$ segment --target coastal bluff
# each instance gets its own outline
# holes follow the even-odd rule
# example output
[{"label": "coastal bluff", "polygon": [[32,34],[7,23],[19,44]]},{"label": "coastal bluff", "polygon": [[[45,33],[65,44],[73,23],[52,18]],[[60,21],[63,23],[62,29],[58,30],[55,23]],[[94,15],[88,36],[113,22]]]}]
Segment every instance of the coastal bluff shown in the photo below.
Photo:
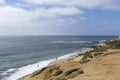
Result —
[{"label": "coastal bluff", "polygon": [[73,58],[73,59],[66,61],[58,63],[52,64],[54,65],[48,65],[50,66],[46,67],[39,71],[35,72],[34,73],[24,77],[18,80],[120,80],[120,40],[118,39],[116,40],[105,41],[104,45],[98,45],[94,46],[92,51],[87,52],[83,54]]}]

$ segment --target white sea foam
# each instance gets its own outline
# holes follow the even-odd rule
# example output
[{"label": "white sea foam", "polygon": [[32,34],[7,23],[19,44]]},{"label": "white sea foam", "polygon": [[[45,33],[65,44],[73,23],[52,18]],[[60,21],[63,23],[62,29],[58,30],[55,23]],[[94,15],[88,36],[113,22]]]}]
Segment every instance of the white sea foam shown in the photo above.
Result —
[{"label": "white sea foam", "polygon": [[[56,58],[53,59],[50,59],[50,60],[40,61],[40,62],[26,66],[23,66],[24,67],[19,68],[11,76],[7,77],[5,79],[2,80],[17,80],[27,75],[32,74],[33,72],[37,71],[49,65],[49,64],[52,63],[56,61]],[[91,48],[83,48],[81,51],[70,54],[64,55],[57,58],[57,61],[63,60],[64,61],[64,60],[67,60],[74,57],[74,56],[78,55],[78,53],[85,53],[86,51],[90,51],[91,50]],[[10,69],[6,71],[6,74],[7,72],[14,71],[12,69]],[[14,70],[15,70],[15,69]]]},{"label": "white sea foam", "polygon": [[15,69],[17,68],[12,68],[10,69],[9,69],[2,73],[0,75],[6,75],[11,73],[17,70]]},{"label": "white sea foam", "polygon": [[50,63],[55,61],[55,59],[50,59],[52,60],[41,61],[35,64],[33,64],[19,68],[14,72],[11,76],[7,77],[4,79],[2,80],[16,80],[24,76],[31,74],[36,71],[41,69],[45,67]]},{"label": "white sea foam", "polygon": [[91,43],[91,41],[52,41],[49,43]]},{"label": "white sea foam", "polygon": [[67,60],[72,58],[76,56],[81,53],[81,54],[86,52],[92,50],[91,48],[82,48],[81,50],[74,53],[68,54],[67,54],[63,56],[58,57],[58,60]]}]

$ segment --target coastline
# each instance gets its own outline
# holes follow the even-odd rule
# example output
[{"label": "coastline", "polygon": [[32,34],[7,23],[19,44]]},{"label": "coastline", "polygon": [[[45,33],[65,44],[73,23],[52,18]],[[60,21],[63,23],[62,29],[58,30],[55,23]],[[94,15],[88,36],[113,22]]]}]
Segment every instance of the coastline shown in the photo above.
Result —
[{"label": "coastline", "polygon": [[[81,55],[72,57],[73,58],[66,60],[58,62],[60,61],[58,61],[54,63],[54,62],[49,64],[48,66],[43,68],[40,70],[36,71],[33,73],[29,75],[27,75],[17,80],[30,80],[27,78],[31,78],[29,77],[36,75],[46,68],[57,65],[57,68],[60,64],[60,66],[63,65],[64,67],[64,64],[66,68],[65,69],[69,68],[68,69],[70,68],[68,67],[72,68],[69,66],[75,65],[77,67],[75,68],[80,67],[79,62],[82,58],[83,57],[82,53]],[[67,68],[66,66],[67,64]],[[73,66],[73,68],[74,68],[74,67]],[[34,80],[34,79],[33,78],[33,80]],[[37,79],[36,78],[36,80],[37,80]]]},{"label": "coastline", "polygon": [[[66,55],[67,57],[64,58],[60,58],[64,56],[61,56],[57,58],[57,61],[56,58],[54,58],[54,61],[49,63],[47,66],[42,68],[36,71],[35,71],[33,73],[24,76],[20,78],[18,80],[26,80],[27,77],[29,77],[37,73],[43,69],[47,67],[49,67],[57,64],[65,63],[65,62],[69,62],[69,61],[75,61],[75,62],[78,62],[81,61],[81,59],[83,58],[83,56],[86,52],[89,52],[93,50],[93,48],[92,47],[89,47],[89,48],[83,48],[80,50],[80,52],[69,54]],[[101,44],[101,43],[96,44],[95,46],[97,46],[98,44]],[[103,44],[103,43],[102,44]]]},{"label": "coastline", "polygon": [[[83,48],[83,49],[79,51],[81,52],[77,52],[75,53],[69,54],[62,56],[58,57],[56,61],[56,58],[54,58],[54,61],[49,63],[47,66],[42,68],[37,71],[35,71],[32,73],[24,76],[18,79],[19,80],[25,80],[23,79],[27,80],[25,78],[29,77],[37,73],[43,69],[47,67],[53,66],[54,65],[63,63],[71,61],[78,61],[82,58],[83,54],[92,50],[92,48]],[[65,58],[65,56],[66,56],[66,57]]]},{"label": "coastline", "polygon": [[[88,80],[99,80],[103,79],[104,80],[109,80],[107,79],[112,80],[119,80],[119,76],[117,75],[119,75],[119,71],[116,71],[112,73],[115,75],[116,75],[115,78],[110,75],[112,74],[107,74],[105,74],[109,72],[109,69],[105,68],[109,66],[115,67],[114,64],[115,64],[113,59],[113,61],[111,65],[110,65],[109,61],[111,61],[111,59],[117,58],[116,62],[118,62],[120,61],[118,54],[119,56],[120,54],[120,46],[117,46],[120,44],[120,40],[109,40],[111,41],[106,41],[104,45],[103,44],[101,45],[96,45],[92,51],[89,51],[72,58],[72,59],[64,61],[65,62],[59,62],[48,66],[44,68],[43,69],[36,72],[34,72],[34,73],[24,77],[23,77],[18,80],[77,80],[81,79]],[[106,76],[111,76],[111,78],[112,79],[106,78],[104,77]],[[119,63],[117,63],[116,66],[119,67],[120,65]],[[97,75],[97,76],[94,74],[100,74],[103,76]],[[105,60],[107,61],[104,62],[100,62],[104,60]],[[92,75],[92,78],[89,76],[86,75]],[[92,72],[96,70],[99,72]],[[45,77],[46,74],[49,77]],[[105,72],[103,73],[103,75],[101,71]],[[52,72],[50,71],[51,69],[52,71]],[[92,66],[90,67],[87,66]],[[118,79],[116,79],[117,77]]]},{"label": "coastline", "polygon": [[[2,80],[23,80],[24,77],[25,79],[25,77],[33,74],[37,72],[38,72],[44,68],[52,65],[61,63],[71,60],[76,57],[80,55],[84,54],[84,53],[89,51],[93,49],[91,48],[82,48],[81,50],[73,53],[64,55],[59,57],[58,56],[56,61],[56,58],[51,59],[49,60],[41,61],[37,63],[26,66],[24,66],[20,68],[17,69],[16,72],[11,75],[12,76],[7,77],[4,79]],[[22,71],[25,70],[26,72]],[[39,65],[43,64],[42,65],[42,66]],[[27,68],[27,71],[26,70]]]}]

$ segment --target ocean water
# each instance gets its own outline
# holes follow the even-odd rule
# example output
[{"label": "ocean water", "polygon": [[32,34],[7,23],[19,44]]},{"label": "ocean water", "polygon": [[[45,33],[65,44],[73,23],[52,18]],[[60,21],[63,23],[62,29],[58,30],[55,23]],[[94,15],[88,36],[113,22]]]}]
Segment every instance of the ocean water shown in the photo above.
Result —
[{"label": "ocean water", "polygon": [[83,51],[89,50],[89,48],[90,46],[98,44],[98,42],[101,42],[105,40],[108,40],[113,39],[118,37],[116,36],[0,36],[0,80],[16,80],[19,78],[29,74],[42,68],[46,66],[50,63],[56,61],[56,57],[58,57],[59,60],[67,58],[73,55],[74,54],[80,53],[81,51],[85,52]]}]

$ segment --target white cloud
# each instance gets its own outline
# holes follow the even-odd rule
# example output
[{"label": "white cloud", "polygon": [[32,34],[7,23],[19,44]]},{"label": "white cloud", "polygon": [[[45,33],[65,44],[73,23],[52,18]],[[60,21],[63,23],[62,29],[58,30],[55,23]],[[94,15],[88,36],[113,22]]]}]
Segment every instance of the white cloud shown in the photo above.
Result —
[{"label": "white cloud", "polygon": [[[68,27],[75,24],[80,24],[80,20],[85,20],[88,18],[86,17],[81,15],[84,14],[84,8],[87,9],[94,9],[111,10],[120,10],[120,1],[118,0],[22,0],[24,1],[22,4],[17,2],[12,4],[6,4],[4,3],[8,3],[4,1],[6,0],[0,0],[0,4],[2,5],[3,4],[5,6],[0,6],[0,34],[47,34],[51,33],[54,34],[58,32],[61,26],[65,28],[66,30],[66,26]],[[106,21],[103,22],[106,23]],[[78,17],[75,16],[77,15]]]},{"label": "white cloud", "polygon": [[0,25],[7,26],[7,25],[12,26],[17,24],[21,25],[22,24],[27,24],[25,23],[29,24],[30,23],[31,25],[31,22],[35,24],[37,23],[35,22],[41,23],[37,21],[39,21],[43,19],[47,19],[47,20],[59,18],[58,14],[59,15],[73,15],[80,14],[83,12],[76,8],[71,7],[73,8],[68,7],[70,8],[52,8],[48,9],[44,8],[39,8],[32,10],[27,10],[20,8],[9,6],[3,6],[5,7],[0,7]]},{"label": "white cloud", "polygon": [[17,8],[9,6],[4,6],[6,7],[0,7],[0,25],[5,26],[10,26],[10,27],[15,25],[18,24],[20,25],[31,20],[32,19],[34,19],[34,15],[33,17],[32,14],[31,14],[27,11],[21,8]]},{"label": "white cloud", "polygon": [[84,12],[79,9],[74,7],[67,7],[63,8],[65,7],[61,8],[57,7],[56,8],[52,8],[47,10],[48,13],[62,15],[69,15],[82,14]]},{"label": "white cloud", "polygon": [[105,9],[116,10],[120,10],[120,4],[119,6],[120,2],[119,0],[91,0],[93,1],[89,0],[22,0],[28,3],[35,4],[43,6],[47,5],[54,6],[69,6],[70,7],[71,6],[83,8],[94,8]]},{"label": "white cloud", "polygon": [[2,3],[6,3],[5,2],[4,0],[0,0],[0,4]]},{"label": "white cloud", "polygon": [[[60,17],[60,15],[64,16],[69,15],[69,16],[73,16],[77,14],[81,14],[84,13],[80,10],[76,8],[72,7],[68,7],[62,8],[64,7],[58,8],[45,8],[43,7],[30,10],[25,10],[27,9],[17,7],[9,6],[5,5],[7,6],[4,6],[0,7],[0,35],[4,34],[8,35],[6,34],[12,35],[17,34],[15,35],[20,34],[45,34],[43,33],[47,34],[51,33],[52,34],[57,33],[56,30],[58,27],[63,26],[70,26],[71,24],[75,24],[76,22],[76,20],[72,19],[67,19]],[[59,9],[59,12],[56,11]],[[53,28],[54,26],[54,30]],[[47,27],[47,31],[46,29]],[[33,29],[33,33],[32,31]]]}]

